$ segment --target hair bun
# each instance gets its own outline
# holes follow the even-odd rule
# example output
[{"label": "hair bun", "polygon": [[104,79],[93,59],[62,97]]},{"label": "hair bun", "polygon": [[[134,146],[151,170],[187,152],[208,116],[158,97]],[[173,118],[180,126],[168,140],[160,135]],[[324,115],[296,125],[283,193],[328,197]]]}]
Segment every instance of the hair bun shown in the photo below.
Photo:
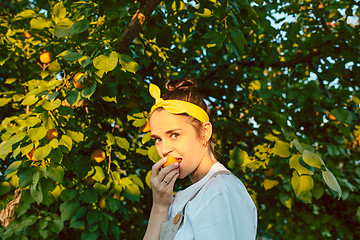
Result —
[{"label": "hair bun", "polygon": [[165,84],[165,88],[170,92],[172,91],[179,90],[189,91],[196,87],[196,84],[192,81],[194,80],[188,79],[184,79],[186,80],[170,80]]}]

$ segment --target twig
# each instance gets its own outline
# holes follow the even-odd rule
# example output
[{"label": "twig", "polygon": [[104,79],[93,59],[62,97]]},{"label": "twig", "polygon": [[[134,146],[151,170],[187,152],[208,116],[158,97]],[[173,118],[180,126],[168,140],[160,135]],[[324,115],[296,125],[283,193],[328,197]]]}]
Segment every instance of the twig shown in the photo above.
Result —
[{"label": "twig", "polygon": [[142,3],[140,7],[134,15],[131,20],[127,27],[124,31],[119,38],[120,39],[116,42],[114,47],[117,52],[122,53],[126,52],[134,39],[138,34],[147,18],[150,17],[150,16],[156,7],[161,1],[162,0],[149,0],[142,2]]}]

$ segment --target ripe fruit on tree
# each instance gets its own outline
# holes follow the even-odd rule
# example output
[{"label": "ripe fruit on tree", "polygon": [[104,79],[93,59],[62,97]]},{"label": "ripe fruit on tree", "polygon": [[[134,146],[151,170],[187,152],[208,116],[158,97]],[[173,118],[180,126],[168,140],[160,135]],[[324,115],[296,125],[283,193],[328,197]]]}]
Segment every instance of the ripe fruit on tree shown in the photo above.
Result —
[{"label": "ripe fruit on tree", "polygon": [[38,159],[36,159],[33,155],[33,154],[36,149],[35,147],[34,149],[33,149],[27,154],[26,155],[28,159],[34,161],[38,161]]},{"label": "ripe fruit on tree", "polygon": [[328,116],[330,120],[336,120],[336,117],[334,115],[330,114]]},{"label": "ripe fruit on tree", "polygon": [[58,131],[55,129],[51,129],[47,131],[46,138],[50,141],[54,139],[57,139],[58,137]]},{"label": "ripe fruit on tree", "polygon": [[26,31],[23,32],[23,37],[27,39],[30,38],[31,38],[32,35]]},{"label": "ripe fruit on tree", "polygon": [[45,64],[46,64],[50,63],[52,59],[52,55],[51,52],[47,51],[46,51],[42,53],[41,53],[40,57],[40,61]]},{"label": "ripe fruit on tree", "polygon": [[106,156],[105,151],[99,148],[98,148],[94,150],[93,150],[91,154],[91,158],[92,160],[97,162],[98,163],[102,162],[102,160],[103,162]]},{"label": "ripe fruit on tree", "polygon": [[[86,74],[80,72],[78,73],[76,73],[73,78],[73,83],[75,88],[80,90],[86,87],[85,85],[84,85],[80,82],[79,81],[82,76]],[[83,77],[86,78],[86,77],[87,76]]]},{"label": "ripe fruit on tree", "polygon": [[102,196],[99,201],[99,207],[103,209],[106,208],[106,200],[104,196]]},{"label": "ripe fruit on tree", "polygon": [[163,166],[164,167],[166,167],[173,163],[177,162],[176,158],[172,157],[173,156],[168,156],[167,161]]},{"label": "ripe fruit on tree", "polygon": [[142,132],[149,132],[150,130],[149,121],[150,120],[146,119],[146,123],[141,127]]}]

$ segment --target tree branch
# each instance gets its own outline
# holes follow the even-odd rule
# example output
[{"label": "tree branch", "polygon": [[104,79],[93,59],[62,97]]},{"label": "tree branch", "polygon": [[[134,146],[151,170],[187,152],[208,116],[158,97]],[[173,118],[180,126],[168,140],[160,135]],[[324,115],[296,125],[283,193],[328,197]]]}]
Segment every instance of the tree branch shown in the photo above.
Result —
[{"label": "tree branch", "polygon": [[119,38],[120,39],[116,42],[114,47],[116,52],[123,53],[127,51],[128,51],[129,47],[134,39],[138,34],[142,28],[143,25],[146,20],[152,13],[156,7],[161,1],[162,0],[145,0],[147,1],[143,1],[140,7],[134,15],[131,20],[127,27],[124,31]]},{"label": "tree branch", "polygon": [[320,51],[317,49],[313,49],[310,53],[304,56],[300,57],[295,57],[295,58],[288,61],[280,62],[276,62],[266,65],[262,62],[256,61],[257,60],[251,61],[243,61],[224,64],[224,65],[220,66],[199,79],[199,82],[203,82],[212,77],[218,73],[223,71],[228,68],[231,64],[237,64],[239,68],[241,67],[258,66],[264,68],[270,67],[275,68],[289,67],[293,67],[299,64],[304,63],[310,63],[313,57],[314,57],[320,54]]}]

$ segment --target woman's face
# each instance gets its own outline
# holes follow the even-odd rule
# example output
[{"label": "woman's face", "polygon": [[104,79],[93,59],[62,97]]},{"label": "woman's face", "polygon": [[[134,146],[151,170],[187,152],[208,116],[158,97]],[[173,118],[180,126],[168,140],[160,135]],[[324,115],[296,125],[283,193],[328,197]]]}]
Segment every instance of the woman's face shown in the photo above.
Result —
[{"label": "woman's face", "polygon": [[187,116],[172,114],[162,109],[160,109],[153,112],[150,119],[151,136],[155,142],[156,149],[161,158],[168,156],[173,156],[180,162],[180,173],[179,178],[181,179],[193,173],[199,166],[207,152],[207,148],[203,146],[203,140],[199,138],[194,128],[191,124]]}]

